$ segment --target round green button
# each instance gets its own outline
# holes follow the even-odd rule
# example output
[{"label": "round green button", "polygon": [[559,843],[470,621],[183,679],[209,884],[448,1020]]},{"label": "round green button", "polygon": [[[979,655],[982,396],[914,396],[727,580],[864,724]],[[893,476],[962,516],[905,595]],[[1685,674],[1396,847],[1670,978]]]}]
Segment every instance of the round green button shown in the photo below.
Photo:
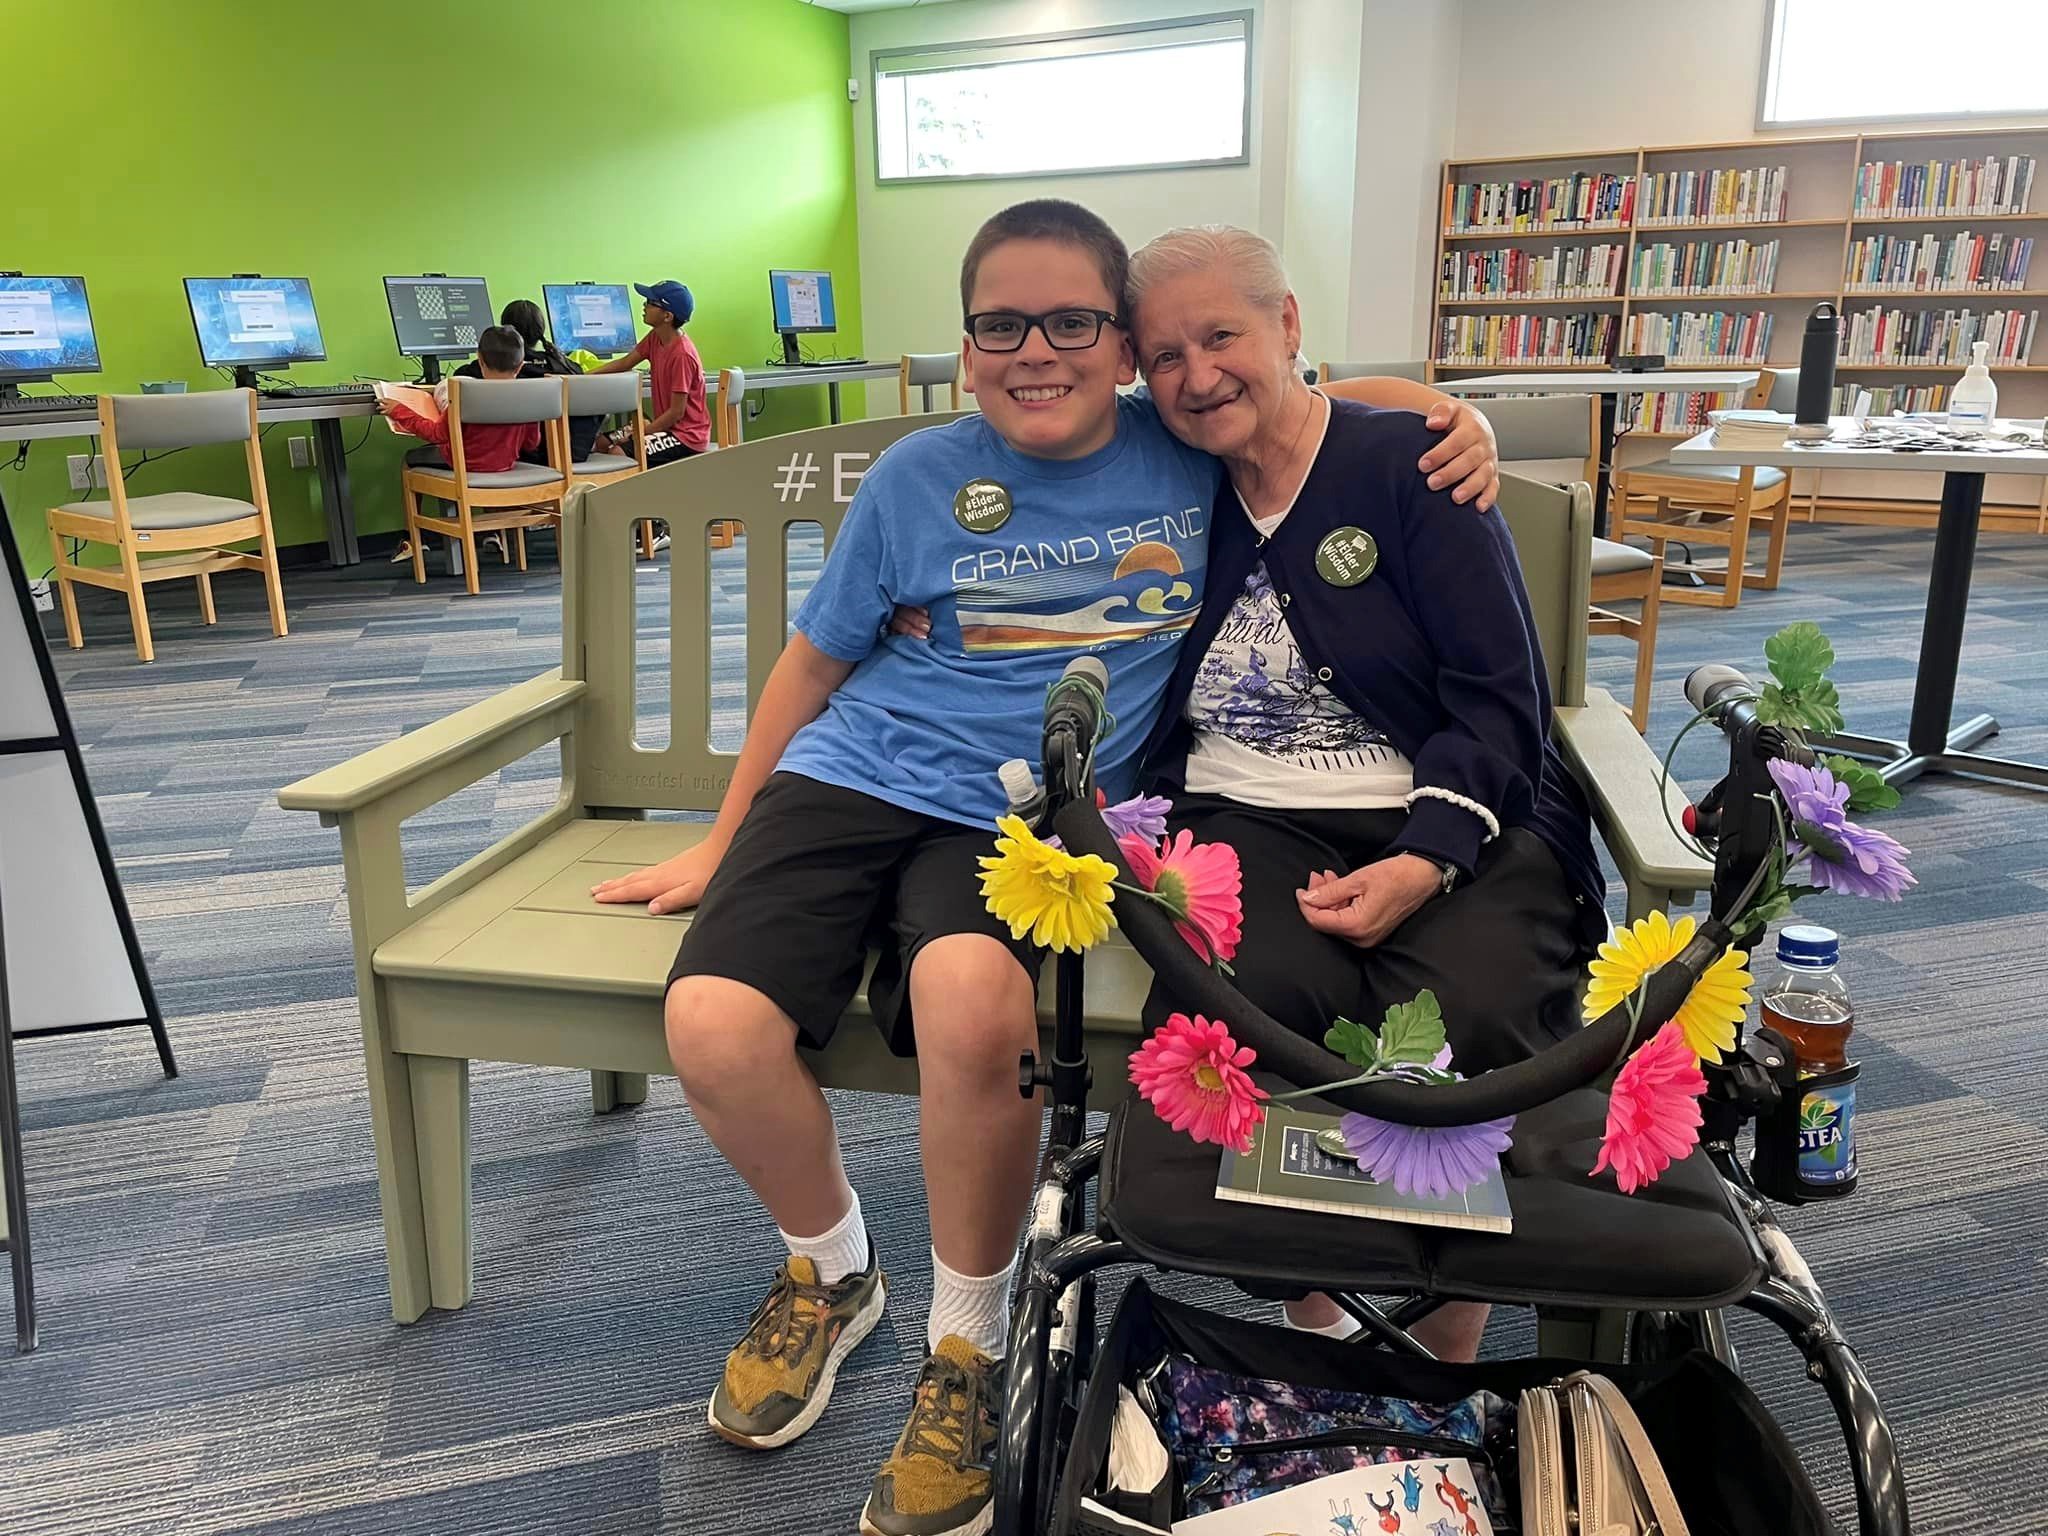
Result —
[{"label": "round green button", "polygon": [[1316,554],[1316,564],[1319,575],[1331,585],[1345,589],[1360,584],[1373,574],[1378,560],[1377,545],[1372,535],[1355,526],[1347,525],[1331,531],[1319,544]]},{"label": "round green button", "polygon": [[1000,528],[1012,515],[1013,505],[1010,492],[1000,483],[985,479],[976,479],[968,482],[956,492],[954,511],[956,520],[963,528],[976,533],[990,533]]}]

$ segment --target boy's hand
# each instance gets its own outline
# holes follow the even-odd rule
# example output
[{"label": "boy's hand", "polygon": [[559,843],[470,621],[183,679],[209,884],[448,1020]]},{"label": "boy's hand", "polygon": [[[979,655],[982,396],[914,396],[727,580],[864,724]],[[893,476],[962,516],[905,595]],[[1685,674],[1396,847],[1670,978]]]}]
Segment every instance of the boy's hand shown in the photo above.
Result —
[{"label": "boy's hand", "polygon": [[1429,476],[1428,485],[1433,491],[1453,486],[1452,499],[1460,505],[1471,501],[1482,512],[1496,503],[1500,489],[1498,451],[1494,433],[1485,416],[1468,401],[1451,401],[1435,405],[1426,415],[1426,425],[1432,430],[1446,432],[1444,439],[1420,459],[1418,468]]},{"label": "boy's hand", "polygon": [[661,915],[693,908],[701,901],[705,889],[722,856],[723,849],[706,842],[698,844],[661,863],[601,883],[591,888],[591,894],[599,903],[623,903],[645,901],[650,914]]},{"label": "boy's hand", "polygon": [[394,414],[397,402],[387,398],[376,399],[375,406],[377,413],[388,418]]},{"label": "boy's hand", "polygon": [[895,609],[888,627],[890,633],[916,639],[929,639],[931,631],[930,611],[919,606],[898,605]]}]

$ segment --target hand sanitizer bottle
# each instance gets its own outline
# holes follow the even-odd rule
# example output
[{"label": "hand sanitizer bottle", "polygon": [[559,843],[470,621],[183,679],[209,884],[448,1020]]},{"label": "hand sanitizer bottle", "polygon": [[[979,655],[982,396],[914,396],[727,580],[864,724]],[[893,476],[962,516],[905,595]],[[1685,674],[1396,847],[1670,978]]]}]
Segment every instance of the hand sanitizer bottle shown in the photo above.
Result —
[{"label": "hand sanitizer bottle", "polygon": [[1972,360],[1959,383],[1952,388],[1947,417],[1949,425],[1989,431],[1996,414],[1997,390],[1987,367],[1988,341],[1979,340],[1972,343]]}]

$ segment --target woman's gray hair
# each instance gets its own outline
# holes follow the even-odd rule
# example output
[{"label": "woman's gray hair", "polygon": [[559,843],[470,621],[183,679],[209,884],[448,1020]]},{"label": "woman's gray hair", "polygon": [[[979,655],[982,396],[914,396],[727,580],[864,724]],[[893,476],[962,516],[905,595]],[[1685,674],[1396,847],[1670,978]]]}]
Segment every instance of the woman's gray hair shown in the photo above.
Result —
[{"label": "woman's gray hair", "polygon": [[1266,237],[1242,228],[1218,223],[1174,228],[1152,239],[1131,256],[1128,289],[1131,309],[1140,308],[1145,290],[1162,280],[1213,267],[1226,268],[1243,297],[1254,304],[1277,311],[1290,289],[1279,251]]},{"label": "woman's gray hair", "polygon": [[[1131,255],[1127,288],[1128,306],[1134,319],[1148,287],[1170,278],[1219,266],[1228,272],[1241,295],[1251,304],[1278,313],[1291,289],[1280,254],[1271,241],[1252,231],[1222,223],[1172,228],[1151,240]],[[1298,353],[1292,362],[1296,373],[1306,375],[1310,366]]]}]

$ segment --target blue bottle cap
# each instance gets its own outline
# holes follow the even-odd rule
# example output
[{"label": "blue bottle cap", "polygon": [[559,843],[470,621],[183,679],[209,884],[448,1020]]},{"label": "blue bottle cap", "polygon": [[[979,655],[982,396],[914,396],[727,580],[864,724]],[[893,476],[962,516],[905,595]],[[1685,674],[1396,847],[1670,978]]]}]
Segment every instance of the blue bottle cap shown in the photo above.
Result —
[{"label": "blue bottle cap", "polygon": [[1839,935],[1833,930],[1815,925],[1790,925],[1781,930],[1777,942],[1777,957],[1781,963],[1791,966],[1809,968],[1824,968],[1836,965],[1839,957]]}]

